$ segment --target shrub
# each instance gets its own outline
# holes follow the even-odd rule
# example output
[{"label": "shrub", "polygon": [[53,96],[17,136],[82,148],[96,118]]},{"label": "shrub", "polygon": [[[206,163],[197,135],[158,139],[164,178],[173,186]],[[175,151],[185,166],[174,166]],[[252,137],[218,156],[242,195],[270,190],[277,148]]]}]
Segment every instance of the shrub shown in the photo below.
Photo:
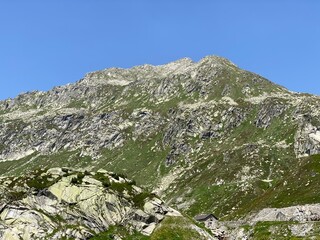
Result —
[{"label": "shrub", "polygon": [[134,201],[135,206],[139,207],[137,208],[142,208],[144,205],[145,201],[147,198],[151,198],[155,196],[155,195],[148,192],[143,192],[141,193],[140,193],[136,195],[132,198],[133,203]]},{"label": "shrub", "polygon": [[82,181],[85,175],[84,173],[79,172],[77,175],[77,177],[73,177],[71,180],[71,183],[74,184],[82,184]]},{"label": "shrub", "polygon": [[12,201],[18,201],[23,199],[26,195],[26,193],[21,191],[11,191],[7,193],[8,200],[11,202]]},{"label": "shrub", "polygon": [[96,173],[93,177],[97,180],[101,182],[104,187],[106,187],[106,188],[111,186],[111,184],[109,179],[110,178],[106,176],[102,173]]}]

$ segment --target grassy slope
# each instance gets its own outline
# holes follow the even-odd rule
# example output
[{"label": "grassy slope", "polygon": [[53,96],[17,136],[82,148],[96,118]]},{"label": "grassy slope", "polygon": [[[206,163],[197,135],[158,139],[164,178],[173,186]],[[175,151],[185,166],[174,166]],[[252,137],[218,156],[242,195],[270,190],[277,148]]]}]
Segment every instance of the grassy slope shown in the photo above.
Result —
[{"label": "grassy slope", "polygon": [[[319,201],[317,189],[306,191],[319,181],[317,173],[313,174],[317,157],[298,160],[294,157],[292,145],[289,149],[280,149],[272,145],[284,139],[288,144],[292,144],[295,130],[295,125],[288,125],[284,127],[280,117],[273,120],[271,125],[266,130],[257,128],[253,125],[259,106],[252,107],[245,103],[240,107],[249,109],[249,113],[246,119],[239,127],[232,129],[222,143],[217,139],[201,140],[197,137],[188,142],[194,146],[202,142],[203,146],[200,152],[192,154],[191,158],[196,162],[192,168],[184,173],[173,185],[173,191],[168,193],[167,200],[175,203],[178,197],[183,197],[184,201],[196,200],[185,212],[191,216],[204,212],[213,212],[220,217],[233,218],[243,216],[252,210],[267,206],[275,206],[295,204],[310,203]],[[157,143],[160,147],[163,136],[161,131],[146,139],[130,140],[122,147],[114,150],[104,150],[102,159],[92,160],[88,157],[80,157],[80,151],[66,152],[45,156],[34,154],[18,161],[0,162],[1,174],[19,174],[27,170],[39,167],[71,166],[80,168],[90,166],[96,169],[103,168],[119,173],[123,173],[136,180],[138,184],[152,186],[173,167],[180,166],[188,166],[182,156],[176,164],[170,167],[165,167],[164,161],[170,149],[162,147],[156,153],[150,149]],[[260,172],[259,176],[251,180],[249,189],[243,189],[239,184],[239,180],[236,176],[244,166],[249,166],[252,174]],[[235,146],[243,146],[247,143],[255,143],[262,139],[266,140],[266,147],[259,147],[258,156],[251,158],[244,155],[245,147],[232,150]],[[294,191],[299,197],[293,199],[283,195]],[[273,181],[269,184],[262,182],[261,179],[266,179],[269,175]],[[305,187],[308,182],[310,174],[314,175],[309,186]],[[284,191],[283,182],[287,181],[288,190]],[[301,175],[299,183],[295,182],[297,175]],[[217,180],[224,180],[224,184],[217,184]],[[228,160],[224,159],[224,153],[228,153]],[[274,199],[278,190],[279,196]],[[270,176],[270,169],[274,170]],[[133,109],[127,110],[131,113]]]},{"label": "grassy slope", "polygon": [[206,239],[195,230],[189,227],[195,223],[184,217],[166,217],[150,236],[148,237],[134,231],[131,233],[127,231],[124,227],[110,227],[108,231],[99,234],[90,240],[108,240],[114,239],[115,235],[127,240],[187,240],[185,239],[192,240],[204,240]]}]

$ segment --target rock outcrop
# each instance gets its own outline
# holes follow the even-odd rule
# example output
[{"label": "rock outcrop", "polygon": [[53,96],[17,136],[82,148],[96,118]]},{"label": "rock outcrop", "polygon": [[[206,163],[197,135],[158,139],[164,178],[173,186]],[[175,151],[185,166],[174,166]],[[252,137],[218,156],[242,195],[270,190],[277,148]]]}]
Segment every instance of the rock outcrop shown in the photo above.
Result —
[{"label": "rock outcrop", "polygon": [[297,156],[301,157],[318,154],[320,153],[320,126],[314,126],[310,123],[306,123],[300,127],[296,133],[295,138],[295,151]]},{"label": "rock outcrop", "polygon": [[307,205],[295,206],[283,208],[267,208],[262,210],[258,213],[250,220],[251,222],[268,221],[295,221],[297,222],[320,221],[320,204],[310,204],[312,205]]},{"label": "rock outcrop", "polygon": [[12,179],[2,178],[1,182],[0,235],[0,239],[58,239],[64,238],[86,239],[115,225],[122,225],[130,229],[138,231],[145,235],[150,235],[158,224],[164,219],[167,214],[180,214],[167,206],[158,198],[145,192],[124,177],[106,171],[92,172],[84,172],[63,168],[34,171],[30,176]]}]

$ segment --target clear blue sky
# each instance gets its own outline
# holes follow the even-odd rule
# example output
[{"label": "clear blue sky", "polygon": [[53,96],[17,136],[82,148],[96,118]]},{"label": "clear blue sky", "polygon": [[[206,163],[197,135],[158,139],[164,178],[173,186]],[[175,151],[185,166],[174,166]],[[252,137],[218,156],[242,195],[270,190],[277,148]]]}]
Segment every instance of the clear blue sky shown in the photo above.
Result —
[{"label": "clear blue sky", "polygon": [[0,2],[0,99],[13,97],[22,92],[33,90],[48,90],[55,86],[77,81],[88,72],[115,66],[125,68],[146,63],[161,64],[184,57],[189,57],[196,61],[207,55],[218,55],[228,58],[242,68],[255,72],[292,90],[320,94],[320,0],[270,0],[266,1],[248,0],[165,0],[158,1],[144,0],[46,0],[12,0]]}]

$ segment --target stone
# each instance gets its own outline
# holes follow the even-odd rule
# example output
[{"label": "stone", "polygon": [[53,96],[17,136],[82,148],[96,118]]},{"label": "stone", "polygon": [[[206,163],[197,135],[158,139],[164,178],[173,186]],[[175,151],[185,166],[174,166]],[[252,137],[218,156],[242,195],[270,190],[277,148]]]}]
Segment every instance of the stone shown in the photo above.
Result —
[{"label": "stone", "polygon": [[156,223],[152,223],[150,224],[145,228],[142,230],[142,233],[145,235],[150,236],[156,227]]},{"label": "stone", "polygon": [[[119,225],[125,222],[127,227],[135,229],[145,235],[150,235],[153,231],[157,224],[163,220],[167,211],[165,204],[159,199],[155,198],[149,201],[150,205],[147,204],[145,208],[137,209],[129,199],[133,198],[132,194],[138,194],[143,190],[136,186],[137,191],[131,192],[127,191],[126,195],[103,186],[101,182],[90,175],[80,175],[83,173],[70,169],[64,169],[68,174],[61,174],[61,178],[54,180],[51,186],[47,189],[40,190],[33,193],[25,189],[27,195],[23,195],[21,200],[9,204],[1,203],[0,220],[0,235],[5,239],[16,239],[33,240],[46,238],[49,234],[54,233],[49,239],[73,238],[84,240],[92,236],[92,231],[99,232],[108,228],[113,225]],[[40,176],[46,178],[46,174],[51,175],[61,173],[60,169],[54,168],[48,170]],[[61,228],[61,224],[67,223],[71,226],[78,226],[75,228]],[[84,176],[81,181],[75,183],[71,180],[79,176]],[[104,175],[111,181],[112,177],[108,175]],[[125,181],[123,177],[119,182]],[[97,173],[93,172],[93,176]],[[4,177],[3,181],[7,181]],[[6,194],[5,190],[2,194]]]}]

